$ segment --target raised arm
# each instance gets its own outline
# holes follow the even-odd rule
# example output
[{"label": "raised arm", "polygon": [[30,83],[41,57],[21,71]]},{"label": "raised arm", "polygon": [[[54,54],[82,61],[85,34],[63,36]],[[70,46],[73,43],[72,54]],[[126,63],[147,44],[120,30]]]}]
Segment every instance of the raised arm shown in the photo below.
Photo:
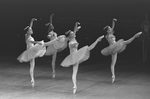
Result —
[{"label": "raised arm", "polygon": [[76,33],[81,27],[82,26],[77,26],[81,24],[78,22],[75,23],[74,31],[73,31],[76,35]]},{"label": "raised arm", "polygon": [[117,19],[113,18],[112,23],[112,31],[114,29],[115,25],[115,21],[117,21]]},{"label": "raised arm", "polygon": [[32,29],[33,23],[34,21],[38,21],[37,20],[36,18],[32,18],[30,24],[29,28],[30,26]]},{"label": "raised arm", "polygon": [[24,30],[29,29],[29,28],[32,29],[33,23],[34,21],[38,21],[37,20],[36,18],[32,18],[30,22],[30,25],[24,28]]},{"label": "raised arm", "polygon": [[52,18],[54,15],[53,13],[50,17],[50,22],[45,24],[47,26],[49,26],[49,31],[54,29],[54,27],[52,23]]},{"label": "raised arm", "polygon": [[51,24],[52,24],[52,18],[54,15],[53,13],[50,17],[50,22],[45,24],[47,26]]}]

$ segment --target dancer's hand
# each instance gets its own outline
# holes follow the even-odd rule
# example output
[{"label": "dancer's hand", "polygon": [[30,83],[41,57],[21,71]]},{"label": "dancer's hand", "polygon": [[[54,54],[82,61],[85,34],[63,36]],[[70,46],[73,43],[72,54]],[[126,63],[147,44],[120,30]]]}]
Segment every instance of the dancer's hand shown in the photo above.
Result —
[{"label": "dancer's hand", "polygon": [[44,43],[43,39],[42,41],[36,42],[40,45],[44,44]]},{"label": "dancer's hand", "polygon": [[82,27],[80,26],[76,27],[78,28],[78,30]]},{"label": "dancer's hand", "polygon": [[36,44],[43,45],[41,44],[43,43],[39,42]]},{"label": "dancer's hand", "polygon": [[113,18],[114,21],[117,21],[117,19]]},{"label": "dancer's hand", "polygon": [[62,36],[58,36],[57,39],[58,41],[62,39]]},{"label": "dancer's hand", "polygon": [[101,41],[104,37],[104,35],[103,35],[99,37],[98,40],[99,41]]}]

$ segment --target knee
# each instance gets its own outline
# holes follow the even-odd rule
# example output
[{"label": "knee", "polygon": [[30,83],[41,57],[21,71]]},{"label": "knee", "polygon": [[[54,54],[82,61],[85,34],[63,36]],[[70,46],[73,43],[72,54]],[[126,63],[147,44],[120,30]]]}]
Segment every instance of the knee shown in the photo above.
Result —
[{"label": "knee", "polygon": [[34,68],[31,67],[29,71],[32,72],[33,72]]}]

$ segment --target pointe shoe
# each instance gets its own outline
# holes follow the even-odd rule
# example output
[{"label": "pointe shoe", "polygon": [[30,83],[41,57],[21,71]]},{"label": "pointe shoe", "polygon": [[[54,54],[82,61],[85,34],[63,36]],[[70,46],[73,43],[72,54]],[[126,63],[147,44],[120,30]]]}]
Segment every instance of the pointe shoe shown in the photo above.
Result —
[{"label": "pointe shoe", "polygon": [[55,78],[55,73],[52,73],[52,78]]},{"label": "pointe shoe", "polygon": [[137,32],[139,33],[135,34],[135,37],[139,37],[142,33],[143,32]]},{"label": "pointe shoe", "polygon": [[77,87],[73,87],[73,94],[75,94],[77,89]]},{"label": "pointe shoe", "polygon": [[32,87],[34,87],[35,83],[35,82],[36,81],[32,80],[31,79]]},{"label": "pointe shoe", "polygon": [[112,82],[113,84],[115,80],[115,76],[112,76]]}]

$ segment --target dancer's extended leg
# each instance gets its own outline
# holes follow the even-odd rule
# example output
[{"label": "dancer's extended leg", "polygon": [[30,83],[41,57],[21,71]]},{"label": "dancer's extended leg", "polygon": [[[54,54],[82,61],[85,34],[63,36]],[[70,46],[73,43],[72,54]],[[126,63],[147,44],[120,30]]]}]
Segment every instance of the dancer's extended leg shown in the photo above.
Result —
[{"label": "dancer's extended leg", "polygon": [[112,79],[112,84],[115,80],[115,66],[117,58],[117,53],[113,54],[112,53],[112,58],[111,67]]},{"label": "dancer's extended leg", "polygon": [[55,64],[57,55],[57,51],[53,54],[52,55],[52,78],[55,78]]},{"label": "dancer's extended leg", "polygon": [[73,69],[72,79],[73,83],[73,93],[76,93],[77,87],[76,82],[76,78],[78,70],[79,63],[76,63],[73,67]]},{"label": "dancer's extended leg", "polygon": [[126,44],[128,44],[132,42],[135,38],[140,36],[142,33],[143,32],[139,32],[137,33],[131,38],[123,42]]},{"label": "dancer's extended leg", "polygon": [[89,46],[89,50],[91,50],[96,46],[99,41],[101,41],[101,39],[105,36],[100,36],[96,41]]},{"label": "dancer's extended leg", "polygon": [[34,78],[34,73],[35,63],[35,59],[31,59],[30,64],[30,73],[32,86],[33,88],[35,83]]}]

